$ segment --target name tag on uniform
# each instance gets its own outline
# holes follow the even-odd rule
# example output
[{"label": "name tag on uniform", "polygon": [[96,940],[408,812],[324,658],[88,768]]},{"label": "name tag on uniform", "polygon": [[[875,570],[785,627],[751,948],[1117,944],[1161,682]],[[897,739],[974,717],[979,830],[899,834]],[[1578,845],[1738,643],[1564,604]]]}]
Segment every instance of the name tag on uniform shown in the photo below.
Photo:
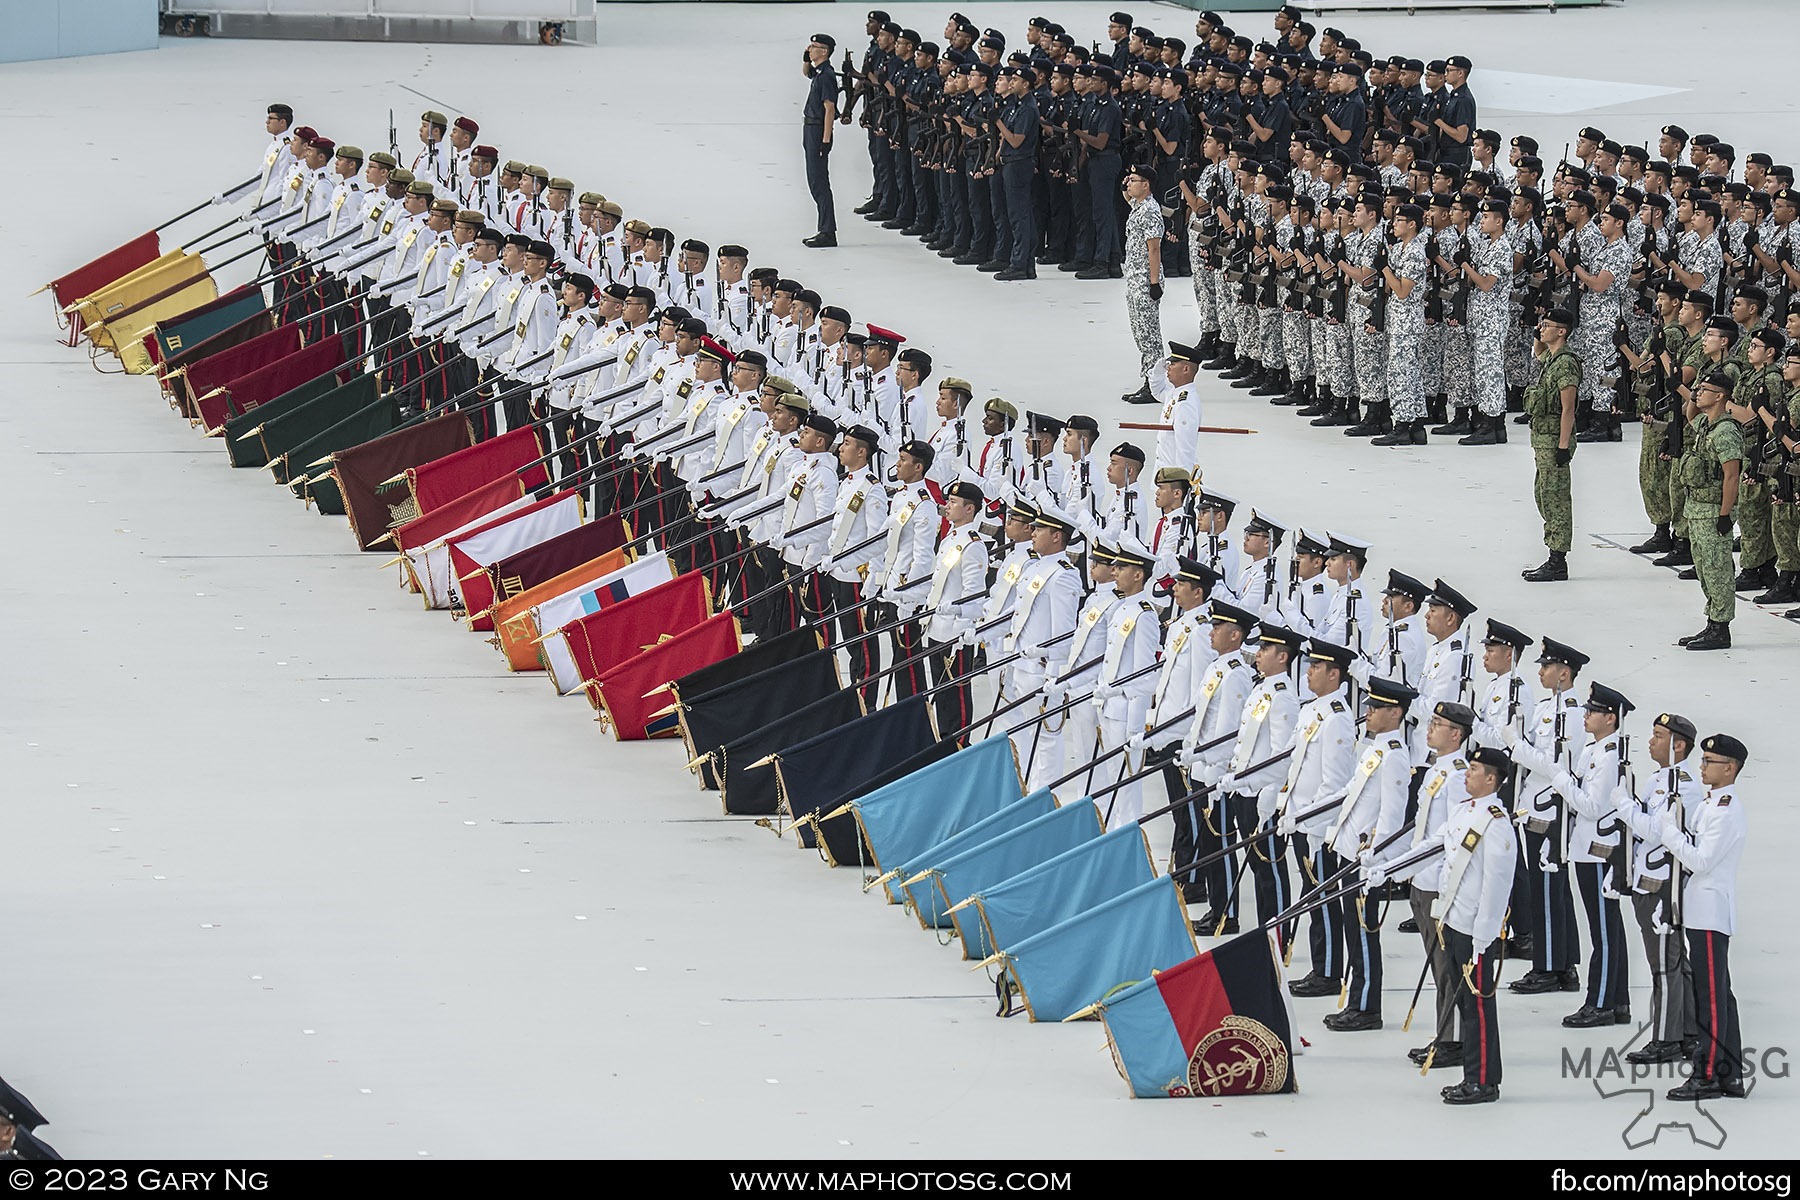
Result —
[{"label": "name tag on uniform", "polygon": [[460,260],[452,263],[449,272],[452,277],[459,277],[463,272],[465,264]]},{"label": "name tag on uniform", "polygon": [[527,322],[522,319],[516,327],[516,335],[521,338],[525,336],[527,329]]}]

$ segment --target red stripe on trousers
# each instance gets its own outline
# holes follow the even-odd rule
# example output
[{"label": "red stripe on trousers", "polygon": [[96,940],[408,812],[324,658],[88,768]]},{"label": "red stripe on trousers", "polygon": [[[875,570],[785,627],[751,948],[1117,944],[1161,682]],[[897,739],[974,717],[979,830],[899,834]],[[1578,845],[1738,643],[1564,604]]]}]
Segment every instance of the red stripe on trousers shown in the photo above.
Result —
[{"label": "red stripe on trousers", "polygon": [[1478,1019],[1479,1043],[1479,1059],[1478,1082],[1485,1087],[1487,1083],[1488,1051],[1487,1004],[1481,1000],[1481,992],[1483,988],[1483,955],[1476,955],[1474,972]]},{"label": "red stripe on trousers", "polygon": [[1706,1078],[1711,1079],[1716,1077],[1716,1055],[1720,1033],[1718,1010],[1718,984],[1713,947],[1713,931],[1705,930],[1710,1021]]}]

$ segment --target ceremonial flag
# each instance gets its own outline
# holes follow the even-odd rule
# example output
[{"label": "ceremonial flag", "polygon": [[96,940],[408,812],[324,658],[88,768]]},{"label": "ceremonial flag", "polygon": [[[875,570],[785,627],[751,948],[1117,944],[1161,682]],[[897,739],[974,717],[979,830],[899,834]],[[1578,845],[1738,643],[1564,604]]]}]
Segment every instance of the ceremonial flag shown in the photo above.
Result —
[{"label": "ceremonial flag", "polygon": [[1117,1067],[1137,1098],[1209,1098],[1228,1095],[1287,1093],[1298,1090],[1293,1070],[1294,1041],[1276,942],[1271,933],[1252,930],[1142,981],[1098,1004]]},{"label": "ceremonial flag", "polygon": [[[1103,834],[1097,805],[1085,798],[1011,829],[995,831],[986,841],[958,846],[950,856],[927,855],[928,864],[904,883],[923,928],[953,926],[948,910],[976,893]],[[965,957],[981,960],[993,952],[993,947],[983,945],[965,946]]]},{"label": "ceremonial flag", "polygon": [[[450,608],[460,595],[453,587],[453,572],[448,544],[450,538],[478,531],[508,518],[539,502],[534,496],[526,495],[484,509],[467,521],[452,523],[447,515],[440,520],[440,514],[428,514],[396,529],[396,535],[420,527],[419,531],[423,536],[426,526],[451,526],[440,534],[417,543],[408,538],[400,542],[409,575],[415,589],[423,596],[427,609]],[[494,495],[482,495],[483,504],[494,501],[508,489],[496,488]],[[460,504],[446,508],[447,513],[464,507]]]},{"label": "ceremonial flag", "polygon": [[1018,990],[1032,1021],[1059,1021],[1104,998],[1121,985],[1147,979],[1153,970],[1165,970],[1194,956],[1198,950],[1177,882],[1163,875],[997,951],[1008,979]]},{"label": "ceremonial flag", "polygon": [[408,496],[399,505],[389,505],[376,489],[381,482],[403,470],[474,444],[471,421],[460,412],[441,411],[414,425],[333,454],[331,470],[344,501],[352,532],[361,550],[370,550],[392,527],[416,516]]},{"label": "ceremonial flag", "polygon": [[[230,415],[245,413],[322,374],[331,373],[345,364],[343,337],[334,334],[274,362],[231,380],[221,394],[196,402],[200,422],[210,437],[222,433],[225,421]],[[353,371],[348,368],[335,371],[340,381],[347,382]]]},{"label": "ceremonial flag", "polygon": [[345,511],[341,494],[330,471],[330,458],[337,450],[352,448],[386,435],[401,422],[397,397],[391,394],[377,396],[371,403],[291,450],[286,458],[292,489],[298,497],[308,499],[325,515],[344,515]]},{"label": "ceremonial flag", "polygon": [[191,420],[199,420],[199,400],[221,390],[233,380],[297,352],[300,348],[300,330],[296,324],[275,327],[248,339],[219,349],[188,362],[180,379],[182,412]]},{"label": "ceremonial flag", "polygon": [[194,347],[265,312],[266,306],[261,288],[242,285],[208,303],[200,305],[186,313],[157,322],[147,335],[146,349],[154,363],[161,366],[187,348]]},{"label": "ceremonial flag", "polygon": [[720,796],[724,813],[737,815],[771,815],[777,811],[778,794],[776,773],[770,763],[757,764],[774,753],[854,721],[863,715],[860,694],[851,688],[830,695],[802,709],[770,717],[774,710],[758,702],[757,707],[767,720],[758,728],[720,747],[717,756],[721,780]]},{"label": "ceremonial flag", "polygon": [[1088,841],[968,896],[969,904],[950,915],[967,945],[985,944],[997,952],[1156,878],[1147,840],[1140,827],[1134,823]]},{"label": "ceremonial flag", "polygon": [[777,777],[777,807],[791,821],[804,821],[861,783],[906,760],[936,741],[926,695],[913,695],[807,740],[778,750],[774,767]]},{"label": "ceremonial flag", "polygon": [[[506,657],[509,671],[538,671],[546,669],[546,656],[541,653],[550,643],[540,641],[539,628],[532,614],[537,607],[631,566],[625,549],[619,548],[607,552],[564,573],[496,603],[491,614],[498,646]],[[668,568],[665,563],[662,574],[664,581],[668,578]],[[569,690],[580,685],[576,679]]]},{"label": "ceremonial flag", "polygon": [[498,600],[510,598],[616,549],[624,547],[629,539],[623,524],[615,514],[607,513],[574,529],[494,563],[487,568]]},{"label": "ceremonial flag", "polygon": [[730,612],[724,612],[627,661],[590,686],[617,741],[674,735],[675,725],[671,717],[651,718],[651,714],[660,706],[660,696],[646,702],[644,695],[676,678],[738,652],[739,636],[736,621]]},{"label": "ceremonial flag", "polygon": [[[114,352],[122,358],[143,355],[141,338],[157,321],[180,314],[217,296],[217,287],[201,257],[176,250],[79,301],[84,334],[94,346]],[[137,371],[148,369],[147,359],[135,366]]]},{"label": "ceremonial flag", "polygon": [[569,622],[557,630],[584,685],[597,680],[627,660],[707,620],[713,614],[704,576],[692,571]]},{"label": "ceremonial flag", "polygon": [[[703,790],[718,790],[715,754],[720,747],[762,725],[770,711],[794,711],[842,689],[835,653],[819,648],[817,634],[797,629],[767,643],[758,643],[718,665],[722,668],[738,664],[738,660],[767,661],[791,648],[811,649],[799,657],[783,658],[764,669],[708,688],[702,673],[671,685],[682,735],[691,759],[703,759],[696,770]],[[688,691],[691,678],[699,690]],[[724,672],[715,669],[709,673],[716,677]]]},{"label": "ceremonial flag", "polygon": [[517,477],[506,477],[481,486],[449,503],[427,513],[422,513],[395,524],[391,531],[395,547],[402,550],[418,548],[499,509],[505,505],[524,498],[524,487]]},{"label": "ceremonial flag", "polygon": [[[959,855],[965,850],[981,846],[996,838],[1057,810],[1056,801],[1048,789],[1040,788],[926,849],[913,859],[890,869],[904,892],[903,904],[917,912],[922,901],[939,913],[952,906],[936,904],[931,898],[930,873],[936,865]],[[928,922],[927,927],[954,926],[954,917]],[[982,958],[987,954],[971,954],[965,944],[965,957]],[[1037,858],[1019,868],[1035,865]]]},{"label": "ceremonial flag", "polygon": [[153,262],[159,258],[160,242],[155,232],[148,232],[128,241],[83,265],[59,277],[47,286],[59,311],[58,327],[66,325],[65,344],[75,346],[83,330],[83,319],[81,313],[72,313],[64,317],[60,310]]},{"label": "ceremonial flag", "polygon": [[559,694],[566,695],[583,687],[584,681],[563,630],[579,618],[666,583],[674,577],[674,566],[660,550],[628,564],[621,564],[602,573],[582,576],[532,608],[529,614],[530,638],[539,642],[535,650],[542,654],[543,664]]},{"label": "ceremonial flag", "polygon": [[241,414],[227,417],[221,435],[232,467],[259,467],[268,465],[268,457],[259,434],[259,426],[283,416],[340,387],[337,373],[328,373],[305,382],[262,405]]},{"label": "ceremonial flag", "polygon": [[309,474],[305,469],[311,458],[288,463],[285,456],[345,419],[363,410],[380,397],[379,376],[364,373],[303,403],[295,405],[255,426],[265,459],[277,482],[287,482],[296,475]]},{"label": "ceremonial flag", "polygon": [[[526,427],[511,431],[430,462],[408,469],[405,482],[419,512],[426,513],[496,479],[512,475],[542,455],[533,429]],[[546,467],[540,464],[519,476],[528,490],[540,487],[550,481]]]},{"label": "ceremonial flag", "polygon": [[583,499],[577,490],[554,494],[474,532],[459,535],[447,541],[455,590],[460,596],[472,631],[483,632],[492,630],[491,616],[485,615],[493,600],[492,584],[484,568],[492,562],[576,527],[583,520]]},{"label": "ceremonial flag", "polygon": [[695,698],[725,685],[765,670],[779,663],[802,657],[819,649],[822,644],[816,629],[796,628],[767,641],[760,641],[742,650],[738,655],[695,671],[672,682],[669,688],[683,698]]},{"label": "ceremonial flag", "polygon": [[[989,737],[850,804],[879,871],[901,866],[953,834],[1019,799],[1023,793],[1014,751],[1007,736]],[[892,880],[886,889],[891,903],[900,903],[901,892]]]},{"label": "ceremonial flag", "polygon": [[265,308],[199,342],[190,342],[180,351],[166,356],[158,377],[159,386],[171,405],[184,415],[191,417],[193,413],[192,394],[186,390],[186,373],[189,366],[216,354],[261,336],[274,328],[273,314]]},{"label": "ceremonial flag", "polygon": [[802,846],[818,847],[830,867],[853,864],[861,867],[872,861],[853,812],[849,808],[851,801],[867,796],[958,752],[955,742],[938,739],[916,754],[897,764],[826,805],[807,820],[807,829],[801,834]]}]

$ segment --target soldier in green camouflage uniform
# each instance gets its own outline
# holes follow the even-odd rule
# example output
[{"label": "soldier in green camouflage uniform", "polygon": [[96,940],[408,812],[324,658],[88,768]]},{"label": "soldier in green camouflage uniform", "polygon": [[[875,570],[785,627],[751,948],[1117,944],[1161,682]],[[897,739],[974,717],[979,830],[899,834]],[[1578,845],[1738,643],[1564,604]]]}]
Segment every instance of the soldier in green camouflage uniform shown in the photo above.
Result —
[{"label": "soldier in green camouflage uniform", "polygon": [[1705,376],[1696,392],[1696,407],[1689,424],[1686,445],[1680,461],[1680,474],[1686,490],[1686,515],[1695,567],[1706,602],[1706,627],[1699,633],[1680,640],[1689,650],[1711,650],[1731,647],[1729,624],[1735,615],[1734,568],[1731,533],[1745,449],[1740,426],[1724,414],[1724,403],[1735,381],[1722,369]]},{"label": "soldier in green camouflage uniform", "polygon": [[[1728,317],[1706,318],[1698,336],[1691,337],[1681,363],[1681,384],[1677,392],[1683,404],[1692,406],[1701,379],[1716,370],[1724,370],[1734,383],[1739,367],[1728,355],[1737,335],[1737,325]],[[1686,521],[1685,484],[1678,462],[1689,441],[1685,428],[1672,461],[1670,493],[1674,550],[1655,561],[1655,565],[1688,568],[1687,578],[1694,578],[1690,534]],[[1689,319],[1695,313],[1712,311],[1711,298],[1707,293],[1690,291],[1683,305],[1683,325],[1690,328]]]},{"label": "soldier in green camouflage uniform", "polygon": [[[1743,366],[1726,407],[1726,415],[1740,424],[1748,452],[1754,440],[1760,443],[1768,436],[1756,411],[1765,403],[1778,412],[1783,392],[1781,365],[1785,336],[1764,324],[1739,342]],[[1771,524],[1770,488],[1761,476],[1747,468],[1742,480],[1738,504],[1735,511],[1741,536],[1740,560],[1744,565],[1734,584],[1736,590],[1748,591],[1776,584],[1775,546]]]},{"label": "soldier in green camouflage uniform", "polygon": [[[1651,539],[1630,549],[1635,554],[1658,554],[1671,550],[1670,464],[1663,455],[1669,423],[1667,405],[1679,402],[1664,364],[1679,363],[1690,336],[1677,319],[1685,287],[1670,279],[1657,284],[1654,318],[1637,351],[1628,346],[1621,349],[1632,371],[1642,426],[1639,466],[1640,491],[1645,510],[1655,529]],[[1656,389],[1659,376],[1662,380],[1660,395]]]},{"label": "soldier in green camouflage uniform", "polygon": [[1570,464],[1575,447],[1574,425],[1582,372],[1581,361],[1567,341],[1575,320],[1569,310],[1560,307],[1550,310],[1539,323],[1537,357],[1542,366],[1537,379],[1524,393],[1535,466],[1534,496],[1544,524],[1544,539],[1550,555],[1542,565],[1522,572],[1523,579],[1534,582],[1567,580],[1566,556],[1572,544],[1572,504]]},{"label": "soldier in green camouflage uniform", "polygon": [[[1755,598],[1757,603],[1788,603],[1800,601],[1800,500],[1795,500],[1797,480],[1790,474],[1773,482],[1772,527],[1775,543],[1778,581],[1772,592],[1786,595],[1766,594]],[[1785,366],[1783,377],[1786,399],[1787,421],[1785,430],[1775,423],[1783,441],[1782,471],[1786,472],[1800,462],[1800,341],[1790,341],[1783,359]],[[1800,607],[1782,614],[1791,619],[1800,617]]]}]

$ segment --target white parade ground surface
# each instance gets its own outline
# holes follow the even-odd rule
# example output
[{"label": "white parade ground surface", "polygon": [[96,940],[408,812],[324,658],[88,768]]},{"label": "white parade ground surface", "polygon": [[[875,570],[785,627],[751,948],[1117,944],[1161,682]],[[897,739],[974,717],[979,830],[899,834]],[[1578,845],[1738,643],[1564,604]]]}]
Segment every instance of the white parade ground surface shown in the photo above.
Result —
[{"label": "white parade ground surface", "polygon": [[[996,1020],[991,986],[911,918],[695,789],[678,742],[619,744],[540,675],[509,675],[493,648],[398,588],[381,555],[357,553],[344,521],[310,512],[171,413],[148,378],[101,375],[54,337],[47,300],[28,291],[247,175],[260,162],[264,105],[279,100],[338,142],[384,149],[390,107],[408,159],[421,109],[472,114],[504,157],[541,163],[683,237],[747,244],[752,256],[934,353],[939,369],[1031,410],[1117,422],[1155,417],[1119,402],[1136,364],[1118,283],[996,283],[850,214],[867,194],[865,137],[847,128],[832,161],[843,247],[817,252],[800,159],[800,46],[817,29],[860,49],[862,9],[852,5],[602,5],[599,49],[165,40],[158,51],[0,67],[0,106],[16,181],[0,197],[13,267],[0,297],[0,496],[8,568],[0,586],[8,665],[0,702],[0,888],[10,944],[0,994],[0,1071],[52,1118],[43,1135],[69,1157],[1026,1156],[1625,1156],[1622,1133],[1651,1094],[1660,1120],[1718,1139],[1706,1116],[1660,1099],[1672,1080],[1565,1078],[1562,1053],[1622,1046],[1635,1030],[1563,1030],[1579,995],[1500,998],[1505,1098],[1494,1108],[1451,1110],[1403,1055],[1427,1038],[1429,995],[1411,1033],[1399,1030],[1421,959],[1417,938],[1387,929],[1386,1030],[1347,1036],[1322,1029],[1331,1001],[1299,1000],[1298,1095],[1218,1101],[1133,1102],[1095,1025]],[[1800,626],[1741,602],[1731,652],[1692,655],[1673,644],[1703,624],[1698,587],[1621,550],[1649,533],[1636,490],[1637,441],[1582,447],[1575,461],[1576,541],[1568,584],[1526,585],[1518,573],[1543,557],[1522,429],[1507,447],[1379,450],[1206,380],[1206,421],[1258,433],[1201,439],[1206,482],[1296,523],[1351,532],[1374,542],[1372,568],[1446,579],[1491,615],[1592,654],[1588,677],[1621,688],[1641,710],[1626,723],[1642,762],[1651,717],[1669,709],[1745,739],[1753,755],[1740,789],[1751,823],[1732,958],[1745,1042],[1782,1072],[1800,1048],[1800,958],[1793,949],[1794,719]],[[1550,160],[1582,124],[1637,143],[1669,121],[1800,162],[1778,51],[1796,44],[1800,7],[1734,0],[1695,6],[1636,0],[1627,7],[1543,13],[1327,15],[1377,53],[1470,54],[1483,125],[1538,135]],[[1729,1139],[1715,1152],[1676,1127],[1630,1157],[1704,1163],[1793,1153],[1800,1081],[1760,1078],[1749,1100],[1706,1105]],[[962,10],[1017,37],[1039,11],[1087,39],[1103,36],[1104,5],[973,3]],[[1193,336],[1192,291],[1177,279],[1163,305],[1166,336]],[[899,4],[895,18],[936,38],[951,4]],[[1191,39],[1191,12],[1145,4],[1138,21]],[[1648,1015],[1647,978],[1631,917],[1634,1014]],[[214,209],[174,227],[171,245],[224,219]],[[1260,37],[1267,13],[1233,22]]]}]

